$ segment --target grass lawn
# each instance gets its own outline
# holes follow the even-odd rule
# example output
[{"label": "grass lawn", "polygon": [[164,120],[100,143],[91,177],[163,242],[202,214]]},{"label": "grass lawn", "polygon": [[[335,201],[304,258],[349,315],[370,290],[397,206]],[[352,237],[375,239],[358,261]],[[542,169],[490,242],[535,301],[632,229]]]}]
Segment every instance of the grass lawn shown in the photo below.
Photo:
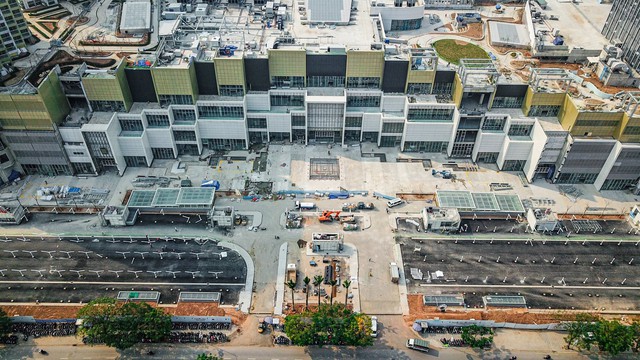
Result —
[{"label": "grass lawn", "polygon": [[489,59],[488,53],[478,46],[470,43],[466,43],[462,44],[460,41],[448,39],[440,40],[433,43],[433,45],[439,57],[448,62],[455,64],[459,64],[459,59]]}]

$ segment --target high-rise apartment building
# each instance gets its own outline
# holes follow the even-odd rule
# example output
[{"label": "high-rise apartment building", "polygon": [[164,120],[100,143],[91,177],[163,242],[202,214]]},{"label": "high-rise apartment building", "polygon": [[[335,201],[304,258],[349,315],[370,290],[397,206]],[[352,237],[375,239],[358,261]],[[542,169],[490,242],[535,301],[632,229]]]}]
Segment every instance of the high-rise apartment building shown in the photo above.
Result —
[{"label": "high-rise apartment building", "polygon": [[629,65],[637,71],[640,71],[640,32],[638,31],[640,19],[640,2],[637,0],[615,0],[602,32],[605,37],[615,45],[620,47],[623,51],[623,59],[627,61]]},{"label": "high-rise apartment building", "polygon": [[28,26],[23,16],[22,11],[20,6],[20,2],[8,0],[0,0],[0,65],[6,64],[14,57],[18,55],[22,52],[26,51],[26,46],[31,36]]}]

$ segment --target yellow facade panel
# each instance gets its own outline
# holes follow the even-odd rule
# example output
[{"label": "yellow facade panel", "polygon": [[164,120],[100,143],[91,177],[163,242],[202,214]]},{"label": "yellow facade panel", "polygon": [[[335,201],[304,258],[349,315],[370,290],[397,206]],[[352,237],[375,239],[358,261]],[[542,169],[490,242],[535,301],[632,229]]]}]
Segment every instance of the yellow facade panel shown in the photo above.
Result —
[{"label": "yellow facade panel", "polygon": [[384,51],[367,50],[363,51],[357,50],[349,50],[347,53],[347,62],[346,77],[377,77],[382,78],[384,69]]},{"label": "yellow facade panel", "polygon": [[299,76],[306,77],[306,50],[302,49],[294,49],[290,50],[286,49],[273,49],[269,51],[269,76]]},{"label": "yellow facade panel", "polygon": [[243,58],[216,58],[214,61],[214,66],[215,68],[217,85],[241,85],[244,87],[245,83],[244,66]]}]

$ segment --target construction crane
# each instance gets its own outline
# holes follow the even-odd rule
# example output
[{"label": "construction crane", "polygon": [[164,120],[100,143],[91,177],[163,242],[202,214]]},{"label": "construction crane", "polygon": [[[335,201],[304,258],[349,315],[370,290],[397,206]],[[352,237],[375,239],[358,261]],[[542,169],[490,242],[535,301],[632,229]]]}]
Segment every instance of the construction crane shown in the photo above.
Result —
[{"label": "construction crane", "polygon": [[340,215],[341,211],[333,210],[324,210],[318,218],[319,222],[331,222],[338,219],[339,215]]},{"label": "construction crane", "polygon": [[451,171],[447,170],[444,170],[438,171],[434,169],[432,169],[432,176],[434,176],[441,175],[443,179],[450,179],[454,178],[454,176]]}]

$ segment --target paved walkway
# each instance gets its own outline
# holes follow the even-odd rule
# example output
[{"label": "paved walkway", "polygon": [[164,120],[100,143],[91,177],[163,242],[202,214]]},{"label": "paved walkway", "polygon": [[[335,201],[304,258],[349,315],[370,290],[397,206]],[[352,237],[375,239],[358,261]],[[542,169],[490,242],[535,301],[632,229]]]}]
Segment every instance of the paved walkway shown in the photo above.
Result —
[{"label": "paved walkway", "polygon": [[282,315],[283,311],[283,307],[285,288],[286,267],[287,263],[287,253],[288,245],[285,241],[280,247],[278,263],[278,273],[276,283],[276,302],[274,308],[274,315]]},{"label": "paved walkway", "polygon": [[244,290],[240,292],[239,297],[239,307],[242,312],[249,313],[251,306],[254,277],[255,270],[253,261],[249,253],[241,247],[235,244],[227,242],[221,242],[217,245],[226,247],[237,252],[241,255],[246,264],[247,268],[247,272]]}]

